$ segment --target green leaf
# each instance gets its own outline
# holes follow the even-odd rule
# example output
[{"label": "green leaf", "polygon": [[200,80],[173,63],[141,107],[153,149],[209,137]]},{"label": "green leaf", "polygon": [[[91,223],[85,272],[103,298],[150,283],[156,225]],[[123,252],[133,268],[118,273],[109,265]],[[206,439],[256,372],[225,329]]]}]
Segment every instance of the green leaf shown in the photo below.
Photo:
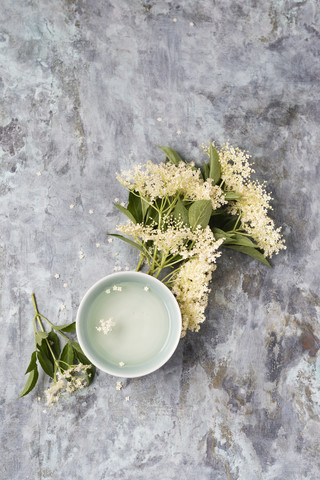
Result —
[{"label": "green leaf", "polygon": [[73,322],[69,324],[59,325],[55,325],[54,329],[63,332],[68,332],[70,333],[75,331],[76,329],[76,322]]},{"label": "green leaf", "polygon": [[225,199],[225,200],[230,201],[235,201],[240,199],[241,197],[242,196],[238,193],[233,191],[228,191],[224,193]]},{"label": "green leaf", "polygon": [[137,223],[137,221],[134,216],[128,209],[124,207],[119,204],[115,203],[114,205],[123,213],[135,224]]},{"label": "green leaf", "polygon": [[216,240],[218,240],[222,238],[227,239],[229,237],[230,239],[230,236],[224,231],[223,230],[216,227],[212,227],[211,229],[213,233]]},{"label": "green leaf", "polygon": [[134,194],[131,190],[129,193],[127,210],[132,214],[136,221],[136,223],[141,223],[143,219],[143,217],[141,201],[139,194]]},{"label": "green leaf", "polygon": [[225,245],[224,244],[225,248],[229,248],[240,252],[250,256],[258,260],[268,266],[271,267],[270,263],[268,261],[264,255],[255,248],[245,246],[231,245]]},{"label": "green leaf", "polygon": [[227,244],[234,245],[246,246],[254,248],[259,248],[258,245],[257,245],[250,240],[251,239],[247,237],[240,234],[233,234],[232,238],[227,238],[227,239],[224,243],[224,245],[229,245]]},{"label": "green leaf", "polygon": [[192,228],[196,228],[199,224],[204,229],[208,224],[211,216],[212,210],[212,205],[210,200],[199,200],[194,202],[193,202],[189,209],[189,222]]},{"label": "green leaf", "polygon": [[30,393],[35,386],[37,382],[39,376],[37,366],[29,373],[29,375],[27,381],[23,389],[18,398],[20,398]]},{"label": "green leaf", "polygon": [[65,369],[69,368],[66,365],[66,364],[71,365],[73,365],[74,355],[74,351],[72,347],[68,342],[63,349],[60,359],[58,360],[62,362],[61,365],[60,363],[61,368]]},{"label": "green leaf", "polygon": [[60,346],[59,339],[56,333],[52,330],[51,330],[48,335],[48,340],[51,347],[56,358],[58,358],[60,354]]},{"label": "green leaf", "polygon": [[94,377],[96,369],[94,365],[92,365],[91,361],[86,357],[82,350],[80,346],[77,342],[72,341],[71,343],[73,348],[74,348],[75,354],[76,357],[79,362],[85,365],[91,365],[91,368],[87,370],[86,377],[87,375],[88,385],[90,385]]},{"label": "green leaf", "polygon": [[186,225],[188,226],[189,224],[189,218],[188,211],[181,200],[179,198],[174,209],[173,214],[174,218],[179,221],[181,221]]},{"label": "green leaf", "polygon": [[149,207],[149,205],[145,199],[141,197],[140,199],[141,203],[142,215],[142,222],[145,218],[146,214]]},{"label": "green leaf", "polygon": [[78,342],[74,341],[70,341],[70,343],[74,350],[75,350],[83,354],[84,355],[83,351],[80,346]]},{"label": "green leaf", "polygon": [[42,368],[46,374],[53,378],[54,376],[54,366],[51,360],[50,361],[50,357],[46,356],[44,352],[43,354],[43,351],[37,351],[37,356],[40,364]]},{"label": "green leaf", "polygon": [[40,346],[42,344],[43,340],[47,338],[49,334],[46,332],[36,331],[35,334],[35,340],[37,345]]},{"label": "green leaf", "polygon": [[209,155],[210,153],[209,176],[207,176],[213,180],[213,185],[217,184],[221,178],[221,168],[219,159],[219,155],[217,151],[212,145],[210,142]]},{"label": "green leaf", "polygon": [[37,368],[37,362],[36,351],[34,351],[31,356],[31,359],[26,371],[25,374],[29,373],[36,368]]},{"label": "green leaf", "polygon": [[203,162],[203,174],[204,180],[208,180],[207,179],[209,176],[210,171],[209,166],[209,164],[205,162]]},{"label": "green leaf", "polygon": [[157,225],[158,225],[159,221],[159,214],[157,210],[151,206],[149,207],[145,221],[146,226],[147,225],[150,225],[154,223]]},{"label": "green leaf", "polygon": [[158,145],[158,148],[162,149],[170,162],[177,166],[180,162],[184,162],[184,161],[176,151],[169,147],[165,147],[161,146]]},{"label": "green leaf", "polygon": [[117,234],[107,234],[114,237],[119,238],[123,241],[136,248],[142,252],[144,252],[143,248],[138,244],[131,240],[121,235]]}]

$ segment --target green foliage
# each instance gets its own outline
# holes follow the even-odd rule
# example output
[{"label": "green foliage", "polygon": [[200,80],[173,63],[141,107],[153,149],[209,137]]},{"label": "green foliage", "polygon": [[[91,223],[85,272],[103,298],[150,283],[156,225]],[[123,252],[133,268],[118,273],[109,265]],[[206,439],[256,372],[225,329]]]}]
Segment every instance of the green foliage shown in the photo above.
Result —
[{"label": "green foliage", "polygon": [[71,333],[76,331],[76,322],[71,322],[73,323],[62,325],[55,325],[54,328],[57,331],[66,332]]},{"label": "green foliage", "polygon": [[240,252],[250,256],[258,260],[263,263],[269,267],[271,267],[270,263],[268,261],[264,255],[256,248],[248,247],[249,246],[231,245],[225,245],[226,248],[229,248]]},{"label": "green foliage", "polygon": [[183,202],[179,198],[177,202],[173,211],[173,217],[178,221],[182,221],[185,225],[189,226],[189,216],[187,208],[184,206]]},{"label": "green foliage", "polygon": [[126,208],[119,204],[115,203],[114,205],[123,213],[135,224],[137,223],[137,221],[134,215]]},{"label": "green foliage", "polygon": [[158,147],[164,151],[168,160],[175,165],[177,165],[181,162],[185,162],[184,161],[176,151],[169,147],[159,146]]},{"label": "green foliage", "polygon": [[205,228],[209,223],[210,218],[212,213],[212,206],[210,200],[199,200],[192,203],[189,209],[189,222],[190,226],[194,229],[198,226]]},{"label": "green foliage", "polygon": [[212,145],[210,142],[209,154],[210,156],[209,173],[208,178],[211,178],[213,182],[213,185],[215,185],[220,181],[221,177],[221,168],[219,159],[219,155],[217,151]]},{"label": "green foliage", "polygon": [[120,238],[121,240],[143,252],[143,248],[135,242],[119,234],[107,234],[110,236],[117,237],[115,238]]},{"label": "green foliage", "polygon": [[127,210],[128,210],[135,220],[133,223],[141,223],[143,219],[142,203],[139,194],[130,191],[129,194]]},{"label": "green foliage", "polygon": [[[57,373],[67,370],[71,367],[80,362],[84,365],[91,365],[91,363],[84,354],[78,343],[68,338],[64,333],[71,333],[75,332],[75,321],[69,324],[59,325],[55,325],[39,313],[34,294],[32,294],[32,299],[35,311],[34,320],[33,318],[35,343],[36,348],[32,355],[26,371],[29,375],[24,388],[18,398],[26,395],[31,392],[37,383],[39,376],[37,361],[45,374],[52,378],[54,383],[56,381]],[[85,372],[88,385],[92,382],[95,372],[95,367],[93,366]],[[44,320],[51,326],[51,332],[45,332],[43,325]],[[59,336],[63,338],[66,342],[61,353]]]},{"label": "green foliage", "polygon": [[59,360],[59,363],[61,367],[63,370],[67,369],[68,364],[69,365],[73,365],[74,357],[74,351],[71,344],[68,341],[64,347],[62,351],[61,356]]},{"label": "green foliage", "polygon": [[23,389],[18,398],[20,398],[26,395],[32,391],[36,384],[39,376],[37,365],[29,374],[27,381]]}]

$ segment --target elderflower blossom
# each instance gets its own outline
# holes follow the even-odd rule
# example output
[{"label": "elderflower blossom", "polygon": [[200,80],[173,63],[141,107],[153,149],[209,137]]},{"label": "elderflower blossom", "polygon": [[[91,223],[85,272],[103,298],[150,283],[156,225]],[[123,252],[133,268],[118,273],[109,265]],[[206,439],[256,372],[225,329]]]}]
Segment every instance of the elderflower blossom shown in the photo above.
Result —
[{"label": "elderflower blossom", "polygon": [[152,203],[157,198],[169,197],[178,195],[182,195],[184,200],[188,200],[192,201],[199,200],[211,200],[212,208],[216,209],[226,203],[222,189],[218,186],[213,186],[210,180],[204,181],[201,177],[201,172],[199,168],[195,168],[194,163],[187,164],[181,161],[178,165],[164,163],[159,165],[149,161],[144,165],[135,165],[132,170],[124,171],[120,174],[117,174],[117,178],[120,183],[128,189],[137,191]]},{"label": "elderflower blossom", "polygon": [[74,391],[83,389],[84,387],[88,385],[87,372],[93,365],[85,365],[80,363],[77,365],[73,365],[63,372],[59,372],[57,375],[57,380],[44,392],[46,399],[46,405],[50,406],[54,403],[58,402],[61,395],[65,393],[73,393]]},{"label": "elderflower blossom", "polygon": [[[221,177],[226,192],[230,191],[239,194],[240,198],[235,201],[229,202],[228,211],[231,215],[240,215],[240,223],[242,228],[256,241],[258,246],[264,251],[265,256],[271,258],[273,254],[277,254],[280,250],[285,249],[284,240],[281,234],[281,228],[275,228],[274,222],[268,215],[268,211],[272,209],[270,202],[273,198],[266,192],[265,183],[260,184],[259,182],[251,180],[251,174],[256,173],[249,161],[250,155],[238,148],[234,148],[227,143],[218,151],[221,168]],[[209,149],[203,146],[204,151],[209,155]]]},{"label": "elderflower blossom", "polygon": [[[186,259],[196,255],[203,255],[200,245],[201,245],[200,239],[206,238],[210,242],[213,236],[209,227],[203,230],[200,226],[193,230],[189,227],[178,221],[171,221],[170,223],[166,223],[162,228],[155,229],[151,226],[129,223],[125,225],[121,224],[116,227],[117,231],[129,236],[139,243],[141,241],[145,243],[151,241],[158,250],[168,254],[174,255],[176,254],[180,255],[182,259]],[[189,248],[190,243],[192,243],[193,247]]]},{"label": "elderflower blossom", "polygon": [[197,229],[198,239],[191,251],[192,255],[189,261],[183,263],[183,264],[174,277],[171,288],[179,304],[182,316],[182,330],[181,337],[185,336],[187,329],[198,331],[200,327],[199,324],[205,321],[205,317],[204,313],[208,303],[209,283],[212,277],[212,273],[216,268],[215,261],[222,253],[217,251],[224,239],[221,239],[216,241],[209,227],[203,230]]}]

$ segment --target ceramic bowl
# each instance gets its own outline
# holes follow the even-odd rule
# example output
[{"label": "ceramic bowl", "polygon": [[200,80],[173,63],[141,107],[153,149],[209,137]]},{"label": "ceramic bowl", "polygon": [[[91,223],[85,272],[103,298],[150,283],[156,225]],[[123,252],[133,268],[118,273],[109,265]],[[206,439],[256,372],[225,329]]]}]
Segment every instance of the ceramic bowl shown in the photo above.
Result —
[{"label": "ceramic bowl", "polygon": [[[159,280],[149,275],[139,272],[117,272],[103,278],[93,285],[83,297],[78,310],[76,322],[76,330],[79,343],[85,354],[94,365],[105,372],[112,375],[125,378],[139,377],[153,372],[165,364],[170,358],[176,349],[181,335],[181,314],[177,301],[169,289]],[[107,323],[110,319],[109,328]]]}]

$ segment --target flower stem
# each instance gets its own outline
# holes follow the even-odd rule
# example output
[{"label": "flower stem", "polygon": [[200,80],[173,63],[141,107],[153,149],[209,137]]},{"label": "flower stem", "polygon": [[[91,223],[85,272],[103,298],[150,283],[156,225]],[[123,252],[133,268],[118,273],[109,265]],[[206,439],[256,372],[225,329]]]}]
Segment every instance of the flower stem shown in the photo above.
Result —
[{"label": "flower stem", "polygon": [[138,272],[140,269],[143,263],[145,257],[140,252],[140,257],[139,262],[136,268],[136,272]]},{"label": "flower stem", "polygon": [[[41,318],[45,319],[52,327],[54,327],[49,320],[44,317],[39,313],[34,293],[32,293],[32,300],[34,308],[34,309],[36,313],[34,317],[34,329],[36,332],[35,325],[35,318],[38,322],[38,324],[42,332],[44,332],[43,324],[42,323]],[[56,372],[58,368],[61,372],[61,369],[59,363],[51,347],[50,343],[47,338],[45,340],[51,354],[54,361],[55,366],[54,373],[54,382],[56,379]]]}]

